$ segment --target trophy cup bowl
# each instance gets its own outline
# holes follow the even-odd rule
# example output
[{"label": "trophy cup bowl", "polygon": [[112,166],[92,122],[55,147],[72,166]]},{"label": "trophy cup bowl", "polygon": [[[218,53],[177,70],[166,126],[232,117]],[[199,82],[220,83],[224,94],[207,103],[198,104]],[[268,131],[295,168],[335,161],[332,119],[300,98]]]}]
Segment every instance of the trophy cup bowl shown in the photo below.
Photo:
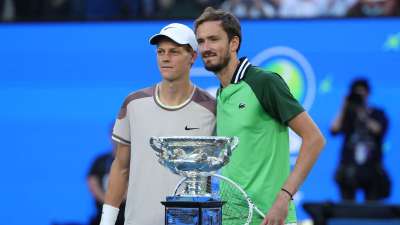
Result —
[{"label": "trophy cup bowl", "polygon": [[150,137],[150,146],[155,150],[158,157],[159,162],[174,173],[189,178],[186,182],[188,189],[187,194],[191,196],[201,196],[205,195],[206,177],[214,173],[229,162],[229,158],[238,144],[239,140],[237,137],[202,136],[173,136],[169,137]]},{"label": "trophy cup bowl", "polygon": [[238,143],[238,138],[236,137],[199,136],[190,137],[182,136],[173,136],[169,137],[151,137],[150,142],[151,147],[156,151],[160,163],[169,169],[174,173],[183,176],[188,177],[194,173],[201,176],[207,176],[215,172],[228,163],[232,151]]}]

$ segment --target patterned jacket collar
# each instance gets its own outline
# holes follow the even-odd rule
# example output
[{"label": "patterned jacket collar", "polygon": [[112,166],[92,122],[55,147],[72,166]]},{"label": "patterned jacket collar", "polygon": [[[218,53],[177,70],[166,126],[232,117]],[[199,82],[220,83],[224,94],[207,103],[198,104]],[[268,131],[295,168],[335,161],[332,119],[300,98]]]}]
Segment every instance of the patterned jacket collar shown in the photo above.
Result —
[{"label": "patterned jacket collar", "polygon": [[231,84],[236,84],[240,82],[245,76],[245,74],[250,65],[251,65],[247,57],[243,57],[239,59],[240,61],[235,71],[233,76],[232,77]]}]

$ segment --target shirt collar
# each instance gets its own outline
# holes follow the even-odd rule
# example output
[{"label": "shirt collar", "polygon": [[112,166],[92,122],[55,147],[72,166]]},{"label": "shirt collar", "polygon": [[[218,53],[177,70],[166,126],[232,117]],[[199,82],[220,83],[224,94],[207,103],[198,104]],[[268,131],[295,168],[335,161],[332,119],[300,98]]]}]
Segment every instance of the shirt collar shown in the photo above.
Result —
[{"label": "shirt collar", "polygon": [[245,76],[245,74],[250,65],[251,65],[247,57],[243,57],[238,60],[240,61],[233,75],[231,80],[231,84],[236,84],[240,82]]}]

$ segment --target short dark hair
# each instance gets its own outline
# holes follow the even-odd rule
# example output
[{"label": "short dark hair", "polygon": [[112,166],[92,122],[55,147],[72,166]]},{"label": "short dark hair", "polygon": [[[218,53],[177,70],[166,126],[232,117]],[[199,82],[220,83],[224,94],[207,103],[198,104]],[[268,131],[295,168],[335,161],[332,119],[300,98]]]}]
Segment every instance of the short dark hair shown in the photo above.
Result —
[{"label": "short dark hair", "polygon": [[364,78],[360,78],[353,80],[353,82],[351,84],[351,92],[353,93],[357,87],[362,87],[366,89],[369,94],[370,92],[370,86],[368,80]]},{"label": "short dark hair", "polygon": [[232,13],[221,10],[220,9],[216,10],[215,9],[211,7],[207,7],[200,16],[196,19],[194,24],[195,28],[195,32],[196,32],[198,27],[203,23],[209,21],[221,21],[222,29],[226,32],[228,36],[228,40],[231,41],[234,36],[240,37],[239,38],[239,45],[237,51],[238,52],[239,51],[242,39],[240,22],[239,21]]}]

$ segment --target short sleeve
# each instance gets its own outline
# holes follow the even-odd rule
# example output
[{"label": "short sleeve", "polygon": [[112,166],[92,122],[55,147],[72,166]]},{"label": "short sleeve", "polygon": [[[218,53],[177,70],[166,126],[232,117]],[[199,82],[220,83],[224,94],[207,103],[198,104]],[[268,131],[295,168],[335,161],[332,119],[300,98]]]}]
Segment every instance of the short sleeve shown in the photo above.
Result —
[{"label": "short sleeve", "polygon": [[112,135],[112,139],[117,142],[122,144],[129,145],[131,144],[130,137],[130,123],[128,111],[127,107],[128,107],[127,101],[125,101],[120,110],[118,117],[115,122]]},{"label": "short sleeve", "polygon": [[290,92],[289,88],[281,76],[275,73],[269,72],[264,71],[258,68],[257,71],[253,76],[253,78],[249,79],[249,84],[252,88],[264,109],[269,115],[281,123],[287,125],[289,121],[299,114],[305,110],[298,101],[294,97]]}]

